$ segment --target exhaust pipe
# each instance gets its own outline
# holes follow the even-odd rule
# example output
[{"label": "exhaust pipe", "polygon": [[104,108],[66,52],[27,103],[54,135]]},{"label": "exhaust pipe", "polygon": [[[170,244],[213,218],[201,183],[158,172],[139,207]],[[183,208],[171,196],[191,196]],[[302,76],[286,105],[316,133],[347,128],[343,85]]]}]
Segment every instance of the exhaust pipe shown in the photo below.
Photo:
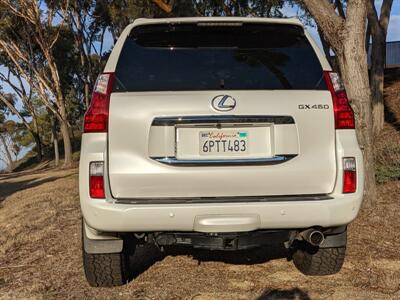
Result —
[{"label": "exhaust pipe", "polygon": [[309,229],[309,230],[304,231],[300,234],[303,238],[305,240],[309,243],[314,246],[319,246],[323,243],[325,239],[324,235],[321,231],[313,229]]}]

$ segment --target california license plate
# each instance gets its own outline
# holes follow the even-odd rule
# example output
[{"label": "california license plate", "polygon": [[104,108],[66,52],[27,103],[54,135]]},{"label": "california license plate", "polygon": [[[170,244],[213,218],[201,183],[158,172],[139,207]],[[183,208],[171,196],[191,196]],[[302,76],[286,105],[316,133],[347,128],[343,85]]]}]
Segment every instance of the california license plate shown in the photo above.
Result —
[{"label": "california license plate", "polygon": [[212,130],[208,131],[200,131],[199,136],[199,151],[200,155],[209,155],[218,156],[237,155],[246,154],[248,151],[248,141],[249,135],[248,131],[240,130],[219,130],[215,131]]}]

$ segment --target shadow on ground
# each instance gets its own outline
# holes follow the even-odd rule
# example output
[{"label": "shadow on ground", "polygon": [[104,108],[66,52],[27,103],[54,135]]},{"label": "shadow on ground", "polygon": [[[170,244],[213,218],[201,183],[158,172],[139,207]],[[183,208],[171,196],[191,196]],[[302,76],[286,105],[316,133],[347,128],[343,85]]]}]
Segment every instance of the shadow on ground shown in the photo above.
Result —
[{"label": "shadow on ground", "polygon": [[19,191],[39,186],[46,183],[55,181],[56,180],[63,178],[70,177],[68,176],[73,176],[73,174],[67,174],[69,175],[59,176],[54,176],[38,180],[39,179],[35,178],[30,179],[21,181],[13,182],[4,181],[0,182],[0,203],[6,198]]},{"label": "shadow on ground", "polygon": [[190,256],[200,264],[203,262],[223,262],[228,264],[241,265],[246,265],[261,264],[276,259],[280,259],[288,257],[287,250],[282,246],[262,247],[248,250],[228,251],[214,251],[202,249],[196,249],[189,247],[169,247],[162,251],[157,247],[151,244],[140,247],[138,247],[134,255],[131,259],[134,272],[134,278],[144,272],[154,264],[168,256]]},{"label": "shadow on ground", "polygon": [[261,296],[256,299],[259,300],[306,300],[310,300],[308,293],[298,288],[293,288],[295,289],[283,290],[276,289],[272,290],[266,290]]},{"label": "shadow on ground", "polygon": [[49,161],[43,161],[42,163],[38,164],[35,168],[26,170],[18,171],[17,169],[10,173],[0,173],[0,180],[7,180],[16,178],[27,175],[33,175],[42,174],[48,171],[50,171],[57,168],[50,166],[51,162]]},{"label": "shadow on ground", "polygon": [[213,251],[202,249],[195,249],[188,247],[175,247],[168,249],[166,253],[173,256],[182,255],[186,255],[191,256],[201,264],[201,262],[205,262],[212,261],[222,262],[230,264],[237,264],[248,265],[259,264],[267,262],[274,259],[278,259],[287,257],[287,253],[286,249],[282,246],[273,246],[256,248],[247,250],[229,251]]},{"label": "shadow on ground", "polygon": [[[170,247],[162,251],[157,247],[149,244],[138,248],[132,258],[131,256],[131,266],[134,271],[133,279],[143,273],[158,261],[162,261],[166,256],[190,256],[199,263],[214,261],[238,265],[251,265],[264,263],[275,259],[279,259],[288,257],[288,251],[282,246],[262,247],[248,250],[232,251],[213,251],[201,249],[195,249],[188,247]],[[310,298],[307,292],[297,288],[287,290],[275,289],[267,289],[256,299],[259,300],[309,300]]]}]

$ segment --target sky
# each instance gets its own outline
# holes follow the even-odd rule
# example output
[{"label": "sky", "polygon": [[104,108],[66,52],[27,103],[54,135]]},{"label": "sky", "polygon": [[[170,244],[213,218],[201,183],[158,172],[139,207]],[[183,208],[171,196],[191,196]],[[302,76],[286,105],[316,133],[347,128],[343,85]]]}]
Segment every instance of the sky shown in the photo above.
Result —
[{"label": "sky", "polygon": [[[394,0],[391,15],[389,26],[388,30],[387,41],[400,41],[400,0]],[[297,8],[288,6],[283,9],[283,14],[288,17],[296,17],[300,13]],[[322,48],[320,39],[317,31],[315,26],[305,26],[319,46]],[[111,34],[107,33],[105,37],[105,44],[104,46],[106,51],[112,48],[113,44],[113,40]],[[381,4],[383,0],[376,0],[375,2],[378,12],[379,16]],[[5,92],[10,91],[9,87],[5,85],[2,87]],[[0,170],[5,167],[0,160]],[[0,72],[4,72],[6,70],[0,66]],[[0,155],[2,155],[1,151]]]}]

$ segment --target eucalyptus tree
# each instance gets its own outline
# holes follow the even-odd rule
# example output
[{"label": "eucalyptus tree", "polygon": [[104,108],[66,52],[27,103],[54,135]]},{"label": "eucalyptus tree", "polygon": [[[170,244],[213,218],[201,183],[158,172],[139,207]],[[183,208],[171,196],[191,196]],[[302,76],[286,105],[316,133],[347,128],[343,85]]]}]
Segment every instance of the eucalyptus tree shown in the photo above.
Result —
[{"label": "eucalyptus tree", "polygon": [[[42,161],[42,143],[39,130],[37,113],[33,101],[33,92],[25,82],[21,76],[16,70],[12,71],[12,65],[4,63],[4,59],[2,64],[8,66],[6,72],[0,74],[0,82],[7,85],[12,92],[6,92],[0,88],[0,100],[7,108],[10,113],[17,117],[26,129],[31,135],[36,146],[36,155],[38,161]],[[17,107],[18,102],[20,102],[21,108]]]},{"label": "eucalyptus tree", "polygon": [[72,162],[72,150],[65,96],[63,92],[60,74],[60,69],[57,64],[54,48],[60,37],[64,28],[65,19],[63,19],[55,26],[57,11],[50,6],[43,10],[46,3],[42,1],[26,0],[22,1],[0,0],[0,13],[2,21],[0,24],[0,54],[6,56],[13,64],[15,68],[29,85],[39,96],[44,105],[51,111],[58,120],[64,145],[64,166],[70,166]]},{"label": "eucalyptus tree", "polygon": [[18,124],[12,120],[7,120],[6,116],[4,104],[0,105],[0,159],[6,166],[6,171],[11,172],[15,168],[16,164],[16,160],[18,159],[18,155],[21,149],[18,143],[17,138],[18,133],[19,129]]}]

